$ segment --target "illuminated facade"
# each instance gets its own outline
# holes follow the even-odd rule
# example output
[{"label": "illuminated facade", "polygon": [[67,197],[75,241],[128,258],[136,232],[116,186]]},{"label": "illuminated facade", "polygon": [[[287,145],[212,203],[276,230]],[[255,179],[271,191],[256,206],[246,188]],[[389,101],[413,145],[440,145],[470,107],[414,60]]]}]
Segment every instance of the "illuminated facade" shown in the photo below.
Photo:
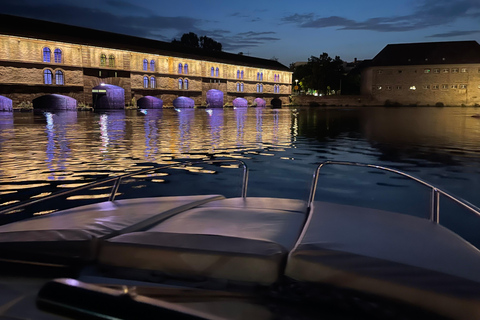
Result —
[{"label": "illuminated facade", "polygon": [[456,42],[444,42],[397,44],[388,45],[372,60],[371,65],[362,72],[362,94],[372,96],[374,100],[382,104],[396,103],[404,105],[480,105],[480,45],[475,41],[460,41]]},{"label": "illuminated facade", "polygon": [[125,90],[125,101],[127,105],[144,96],[151,96],[161,98],[166,106],[171,106],[174,99],[180,96],[193,98],[196,105],[206,105],[206,92],[212,88],[224,92],[224,103],[230,106],[236,97],[246,98],[251,105],[255,98],[262,98],[269,104],[273,98],[280,98],[284,104],[288,104],[291,91],[291,73],[287,67],[276,61],[223,52],[211,52],[177,46],[169,43],[48,22],[4,15],[0,15],[0,94],[13,100],[14,106],[23,101],[29,101],[46,94],[62,94],[77,99],[78,103],[92,104],[92,89],[103,83],[118,86]]}]

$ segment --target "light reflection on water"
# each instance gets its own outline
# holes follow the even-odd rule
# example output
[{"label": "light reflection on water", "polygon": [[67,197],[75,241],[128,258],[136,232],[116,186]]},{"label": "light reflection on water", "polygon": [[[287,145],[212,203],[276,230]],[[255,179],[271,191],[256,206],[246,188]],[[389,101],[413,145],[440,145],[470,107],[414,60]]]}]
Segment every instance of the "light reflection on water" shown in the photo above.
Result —
[{"label": "light reflection on water", "polygon": [[88,112],[0,113],[0,204],[21,200],[62,189],[67,184],[76,184],[114,175],[154,163],[167,163],[179,159],[201,159],[214,157],[240,158],[246,161],[250,169],[249,195],[307,199],[313,171],[317,164],[328,159],[335,160],[367,162],[401,169],[433,183],[480,206],[479,194],[480,187],[480,120],[470,117],[479,111],[474,108],[285,108],[281,109],[251,108],[200,109],[131,110],[96,113]]}]

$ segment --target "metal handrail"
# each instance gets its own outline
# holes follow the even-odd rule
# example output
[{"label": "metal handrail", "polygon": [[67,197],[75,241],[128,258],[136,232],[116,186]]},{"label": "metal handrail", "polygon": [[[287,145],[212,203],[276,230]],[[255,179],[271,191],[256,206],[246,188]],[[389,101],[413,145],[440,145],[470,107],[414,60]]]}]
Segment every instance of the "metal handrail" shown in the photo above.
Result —
[{"label": "metal handrail", "polygon": [[48,196],[37,199],[25,201],[19,204],[10,206],[0,211],[0,215],[8,213],[12,211],[21,209],[27,206],[49,200],[59,197],[75,193],[82,190],[87,189],[110,182],[115,181],[109,196],[109,201],[114,201],[122,179],[137,175],[177,167],[175,168],[181,167],[192,166],[200,164],[227,163],[240,163],[243,168],[242,186],[241,197],[246,199],[248,180],[248,167],[242,160],[234,159],[228,159],[226,160],[212,160],[177,163],[155,168],[144,169],[121,175],[92,182],[85,185],[52,194]]},{"label": "metal handrail", "polygon": [[440,220],[440,195],[445,196],[477,215],[480,216],[480,208],[464,200],[459,199],[447,192],[436,187],[425,181],[411,175],[398,170],[376,165],[354,162],[332,161],[327,161],[320,164],[314,172],[308,202],[309,211],[312,207],[317,187],[320,171],[325,165],[338,165],[355,166],[372,168],[390,172],[406,177],[419,183],[431,189],[431,199],[430,212],[428,218],[431,221],[438,224]]}]

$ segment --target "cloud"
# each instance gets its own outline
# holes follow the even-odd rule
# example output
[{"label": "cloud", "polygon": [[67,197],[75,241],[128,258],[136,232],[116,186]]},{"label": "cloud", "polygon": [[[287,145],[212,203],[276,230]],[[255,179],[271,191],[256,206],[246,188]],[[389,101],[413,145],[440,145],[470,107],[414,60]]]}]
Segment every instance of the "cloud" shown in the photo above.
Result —
[{"label": "cloud", "polygon": [[434,35],[427,36],[427,38],[442,38],[457,37],[461,37],[471,35],[480,34],[480,31],[478,30],[472,30],[468,31],[452,31],[444,33],[432,34]]},{"label": "cloud", "polygon": [[319,28],[336,27],[340,30],[367,30],[383,32],[387,32],[408,31],[448,24],[464,18],[476,19],[480,18],[480,2],[477,0],[459,0],[455,1],[447,0],[424,0],[417,5],[412,13],[408,15],[371,18],[363,21],[358,21],[339,16],[317,17],[314,13],[300,14],[296,13],[282,18],[282,22],[296,24],[302,28]]},{"label": "cloud", "polygon": [[273,31],[261,31],[259,32],[251,31],[234,34],[231,36],[223,38],[221,42],[225,51],[231,51],[241,49],[251,48],[265,45],[266,42],[271,42],[280,40],[280,38],[273,36],[277,33]]}]

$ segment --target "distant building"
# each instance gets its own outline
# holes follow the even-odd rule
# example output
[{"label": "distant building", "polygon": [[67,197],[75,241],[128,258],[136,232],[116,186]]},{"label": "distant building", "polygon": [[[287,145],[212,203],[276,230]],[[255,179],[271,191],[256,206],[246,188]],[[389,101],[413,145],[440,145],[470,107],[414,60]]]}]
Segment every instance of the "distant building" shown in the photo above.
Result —
[{"label": "distant building", "polygon": [[292,72],[285,66],[276,61],[223,52],[208,51],[183,47],[170,43],[61,24],[0,14],[0,94],[13,100],[14,105],[24,101],[30,101],[43,95],[52,94],[59,94],[71,97],[82,103],[92,104],[93,100],[92,89],[103,83],[117,86],[124,89],[126,104],[145,96],[153,96],[163,100],[164,105],[172,105],[175,98],[185,96],[193,99],[196,105],[205,105],[207,91],[213,89],[224,92],[224,104],[231,103],[237,97],[246,98],[251,105],[257,97],[269,102],[274,98],[279,98],[287,105],[291,92]]},{"label": "distant building", "polygon": [[390,44],[377,54],[366,69],[362,70],[361,91],[362,95],[368,95],[380,103],[397,103],[405,105],[471,105],[480,104],[480,45],[475,41],[460,41],[456,42],[446,42]]}]

